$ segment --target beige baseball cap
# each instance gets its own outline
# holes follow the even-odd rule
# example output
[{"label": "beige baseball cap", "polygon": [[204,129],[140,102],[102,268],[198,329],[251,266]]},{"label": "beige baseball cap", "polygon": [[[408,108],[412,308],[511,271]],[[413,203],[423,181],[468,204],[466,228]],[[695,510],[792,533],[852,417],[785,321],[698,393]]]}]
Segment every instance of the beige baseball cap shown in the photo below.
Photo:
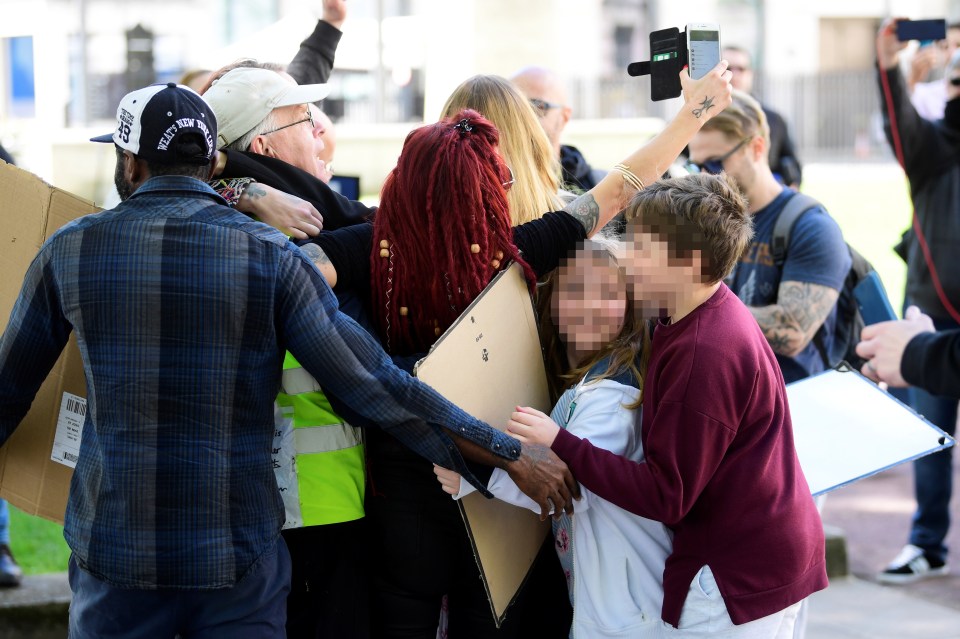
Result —
[{"label": "beige baseball cap", "polygon": [[275,108],[315,102],[324,99],[331,90],[326,84],[300,85],[272,70],[242,67],[233,69],[214,82],[202,96],[215,112],[218,128],[217,147],[222,148],[242,137],[256,126]]}]

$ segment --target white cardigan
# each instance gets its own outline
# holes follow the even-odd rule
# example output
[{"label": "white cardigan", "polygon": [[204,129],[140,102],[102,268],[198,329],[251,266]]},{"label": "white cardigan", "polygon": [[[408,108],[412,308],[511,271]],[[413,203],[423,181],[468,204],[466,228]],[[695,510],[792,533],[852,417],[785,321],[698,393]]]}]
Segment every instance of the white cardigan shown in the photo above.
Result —
[{"label": "white cardigan", "polygon": [[[632,514],[581,487],[582,498],[574,503],[575,514],[554,524],[555,538],[563,539],[562,529],[566,531],[573,557],[573,572],[567,576],[574,610],[571,636],[577,639],[615,639],[660,637],[661,627],[660,618],[663,596],[662,578],[665,561],[672,550],[672,532],[663,524]],[[589,439],[593,444],[638,462],[643,460],[638,411],[623,408],[639,399],[639,391],[626,376],[595,382],[582,382],[562,395],[551,414],[553,421],[579,437]],[[497,498],[540,513],[540,507],[520,491],[504,470],[495,469],[487,487]],[[475,490],[467,481],[461,481],[461,497]]]}]

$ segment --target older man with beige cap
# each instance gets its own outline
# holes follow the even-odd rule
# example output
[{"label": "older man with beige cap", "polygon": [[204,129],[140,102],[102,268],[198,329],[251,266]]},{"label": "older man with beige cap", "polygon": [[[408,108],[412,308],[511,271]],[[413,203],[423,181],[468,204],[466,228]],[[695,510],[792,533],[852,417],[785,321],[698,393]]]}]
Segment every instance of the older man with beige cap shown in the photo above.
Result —
[{"label": "older man with beige cap", "polygon": [[323,149],[323,143],[319,136],[314,135],[314,120],[308,104],[324,99],[329,94],[329,87],[324,84],[297,85],[291,77],[283,73],[261,68],[240,67],[231,70],[213,83],[203,96],[213,109],[220,125],[217,144],[219,148],[247,151],[279,159],[318,177],[324,173],[323,161],[318,157]]}]

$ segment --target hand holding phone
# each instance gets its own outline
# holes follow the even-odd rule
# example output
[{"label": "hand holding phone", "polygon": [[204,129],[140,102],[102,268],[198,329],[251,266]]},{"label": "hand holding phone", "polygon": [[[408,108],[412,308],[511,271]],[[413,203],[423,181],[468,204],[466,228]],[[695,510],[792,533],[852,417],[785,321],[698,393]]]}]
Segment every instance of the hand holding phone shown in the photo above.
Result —
[{"label": "hand holding phone", "polygon": [[906,41],[915,40],[928,43],[935,41],[946,39],[946,19],[929,19],[927,20],[899,20],[896,24],[896,31],[897,39],[902,42]]},{"label": "hand holding phone", "polygon": [[689,23],[686,27],[689,73],[692,79],[697,80],[704,76],[718,64],[721,58],[721,51],[719,33],[719,25],[711,23]]}]

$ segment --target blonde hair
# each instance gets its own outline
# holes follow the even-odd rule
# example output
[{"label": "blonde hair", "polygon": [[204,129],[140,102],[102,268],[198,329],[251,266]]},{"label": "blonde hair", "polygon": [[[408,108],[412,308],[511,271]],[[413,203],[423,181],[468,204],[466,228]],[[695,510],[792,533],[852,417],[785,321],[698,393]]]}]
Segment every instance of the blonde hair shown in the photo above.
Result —
[{"label": "blonde hair", "polygon": [[515,180],[507,194],[513,224],[517,225],[539,218],[546,212],[562,209],[563,203],[559,196],[560,174],[559,162],[528,100],[505,78],[494,75],[476,75],[465,81],[453,91],[443,108],[441,118],[447,118],[466,108],[476,110],[496,126],[500,134],[499,150],[506,163],[511,169]]},{"label": "blonde hair", "polygon": [[725,109],[703,125],[702,131],[719,131],[731,140],[741,140],[758,135],[762,135],[769,148],[770,138],[769,127],[766,116],[760,104],[750,95],[742,91],[734,90],[732,103]]}]

